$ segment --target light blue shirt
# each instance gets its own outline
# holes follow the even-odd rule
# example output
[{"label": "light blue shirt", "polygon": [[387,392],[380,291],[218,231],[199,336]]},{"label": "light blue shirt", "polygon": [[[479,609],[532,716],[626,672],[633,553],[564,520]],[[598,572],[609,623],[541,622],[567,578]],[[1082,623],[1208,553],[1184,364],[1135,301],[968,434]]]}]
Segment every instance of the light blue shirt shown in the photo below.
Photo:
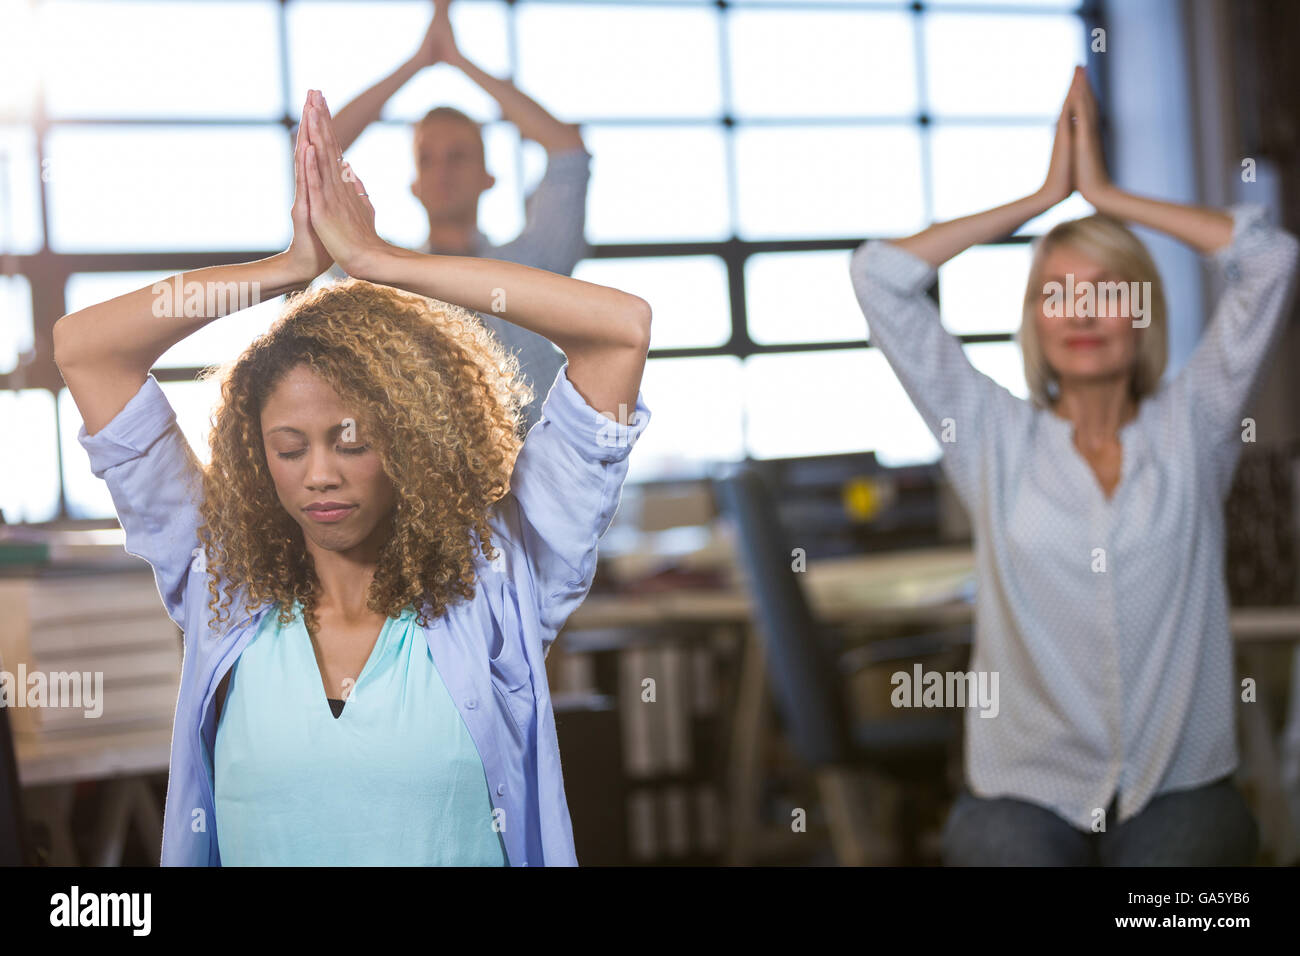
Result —
[{"label": "light blue shirt", "polygon": [[1235,682],[1225,567],[1224,503],[1243,444],[1243,420],[1254,388],[1285,324],[1295,286],[1300,242],[1269,224],[1261,206],[1233,206],[1232,242],[1210,258],[1224,273],[1227,288],[1186,367],[1139,403],[1137,418],[1120,429],[1121,478],[1108,499],[1073,440],[1074,426],[1050,410],[1022,400],[974,368],[926,293],[938,270],[892,242],[864,242],[850,258],[851,279],[874,345],[880,349],[943,450],[942,467],[974,526],[977,591],[971,673],[997,675],[1002,691],[995,719],[985,719],[981,708],[965,709],[964,766],[967,786],[978,797],[1012,796],[1048,808],[1086,833],[1118,792],[1119,822],[1130,820],[1159,795],[1204,785],[1233,771],[1237,763]]},{"label": "light blue shirt", "polygon": [[[547,396],[539,422],[529,432],[515,463],[509,492],[488,515],[500,557],[490,563],[476,551],[477,586],[473,598],[454,605],[422,629],[426,644],[481,758],[511,866],[577,865],[544,657],[566,619],[583,601],[594,579],[598,544],[618,507],[630,452],[651,417],[640,392],[627,424],[616,424],[587,404],[568,379],[566,362]],[[215,818],[211,755],[215,744],[215,691],[274,605],[249,610],[246,588],[239,586],[227,618],[214,629],[210,624],[208,576],[197,561],[201,469],[157,380],[151,375],[113,421],[91,437],[82,425],[77,438],[89,455],[92,473],[105,480],[125,533],[125,550],[150,563],[168,616],[184,631],[184,656],[172,743],[161,855],[161,865],[221,865]]]},{"label": "light blue shirt", "polygon": [[[298,603],[291,621],[281,628],[276,611],[269,612],[234,666],[216,734],[215,801],[219,848],[224,865],[313,866],[507,866],[505,845],[496,827],[484,768],[469,732],[437,671],[410,607],[384,623],[366,663],[346,688],[326,691]],[[327,698],[346,699],[336,719]]]}]

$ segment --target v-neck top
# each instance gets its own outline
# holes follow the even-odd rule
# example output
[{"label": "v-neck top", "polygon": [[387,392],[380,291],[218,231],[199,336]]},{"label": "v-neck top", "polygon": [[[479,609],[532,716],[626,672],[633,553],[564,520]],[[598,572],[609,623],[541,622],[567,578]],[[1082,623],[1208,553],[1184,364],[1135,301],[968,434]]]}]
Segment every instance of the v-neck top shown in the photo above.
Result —
[{"label": "v-neck top", "polygon": [[874,345],[880,349],[937,442],[944,473],[972,520],[977,583],[971,672],[999,674],[998,709],[967,707],[964,716],[965,783],[977,797],[1011,796],[1044,806],[1086,832],[1118,792],[1119,822],[1134,817],[1155,795],[1213,782],[1236,768],[1235,685],[1225,569],[1224,503],[1243,444],[1243,420],[1261,369],[1283,325],[1294,290],[1298,243],[1290,234],[1269,225],[1259,206],[1233,206],[1233,240],[1213,257],[1227,281],[1211,322],[1185,368],[1138,404],[1138,416],[1120,428],[1121,475],[1110,499],[1073,441],[1074,423],[1016,396],[973,367],[959,342],[943,328],[936,304],[925,294],[938,272],[930,263],[887,241],[866,241],[851,256],[850,275]]},{"label": "v-neck top", "polygon": [[276,607],[269,611],[233,666],[228,693],[218,724],[214,761],[216,830],[223,865],[428,865],[507,866],[506,851],[494,813],[483,764],[465,724],[439,674],[412,608],[386,620],[362,671],[346,690],[345,707],[333,714],[299,604],[290,623],[281,628]]}]

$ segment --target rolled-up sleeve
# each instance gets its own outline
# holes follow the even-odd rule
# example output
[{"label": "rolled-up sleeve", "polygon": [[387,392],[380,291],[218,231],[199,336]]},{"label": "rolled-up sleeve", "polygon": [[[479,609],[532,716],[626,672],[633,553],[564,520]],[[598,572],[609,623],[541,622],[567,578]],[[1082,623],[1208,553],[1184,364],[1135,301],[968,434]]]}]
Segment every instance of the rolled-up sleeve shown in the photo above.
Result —
[{"label": "rolled-up sleeve", "polygon": [[1231,243],[1209,258],[1226,282],[1210,324],[1178,377],[1183,382],[1196,416],[1219,450],[1221,471],[1229,478],[1241,445],[1242,416],[1261,377],[1261,372],[1284,326],[1295,291],[1300,244],[1293,235],[1270,224],[1264,207],[1253,203],[1232,206],[1233,226]]},{"label": "rolled-up sleeve", "polygon": [[943,466],[958,493],[966,497],[975,489],[981,464],[979,435],[990,428],[989,401],[1000,393],[1013,399],[1009,392],[971,364],[960,342],[943,327],[938,309],[926,292],[936,279],[937,271],[929,262],[892,243],[874,239],[860,245],[850,259],[850,274],[854,292],[867,322],[870,343],[881,350],[929,430],[941,444]]},{"label": "rolled-up sleeve", "polygon": [[609,527],[619,504],[630,453],[651,418],[641,392],[624,422],[614,421],[588,405],[568,379],[566,362],[560,369],[542,407],[541,419],[529,432],[515,462],[509,493],[500,502],[493,520],[494,531],[524,556],[547,646],[585,598],[594,579],[598,542]]},{"label": "rolled-up sleeve", "polygon": [[584,147],[548,155],[546,172],[525,203],[525,227],[514,240],[497,248],[492,257],[515,262],[563,275],[571,274],[578,262],[591,252],[585,240],[586,206],[592,156]]},{"label": "rolled-up sleeve", "polygon": [[151,373],[125,407],[103,428],[91,436],[83,424],[76,438],[88,454],[92,473],[106,482],[125,536],[125,550],[150,564],[168,615],[180,628],[185,629],[185,592],[198,547],[199,505],[202,499],[202,469],[176,420],[175,412]]}]

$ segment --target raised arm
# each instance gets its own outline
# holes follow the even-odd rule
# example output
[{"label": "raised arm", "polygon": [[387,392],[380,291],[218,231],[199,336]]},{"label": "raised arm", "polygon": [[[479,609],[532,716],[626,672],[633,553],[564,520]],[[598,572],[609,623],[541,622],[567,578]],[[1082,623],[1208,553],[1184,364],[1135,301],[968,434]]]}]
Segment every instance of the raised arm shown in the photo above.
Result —
[{"label": "raised arm", "polygon": [[1058,117],[1048,174],[1043,185],[1032,194],[998,207],[968,216],[933,225],[919,233],[892,242],[936,268],[972,246],[998,239],[1011,234],[1026,222],[1069,197],[1073,190],[1071,171],[1071,152],[1070,101],[1068,97]]},{"label": "raised arm", "polygon": [[349,275],[460,305],[474,311],[498,315],[553,342],[568,356],[568,378],[591,407],[621,421],[636,402],[649,344],[650,307],[636,295],[514,263],[492,259],[419,254],[389,245],[374,232],[374,211],[358,178],[339,174],[344,168],[323,98],[316,92],[307,107],[311,134],[307,170],[313,227],[326,247]]},{"label": "raised arm", "polygon": [[1233,219],[1229,213],[1213,209],[1146,198],[1122,190],[1111,181],[1106,169],[1100,143],[1098,106],[1083,69],[1078,67],[1067,100],[1067,107],[1075,116],[1073,149],[1076,184],[1082,196],[1101,213],[1117,219],[1132,221],[1165,233],[1191,246],[1204,255],[1211,255],[1226,247],[1232,239]]},{"label": "raised arm", "polygon": [[504,119],[515,125],[523,137],[538,142],[551,154],[582,148],[584,144],[577,125],[560,122],[539,104],[518,89],[510,82],[488,74],[467,58],[457,47],[449,16],[451,0],[435,0],[436,15],[431,31],[435,53],[439,60],[457,67],[498,102]]},{"label": "raised arm", "polygon": [[412,78],[422,70],[440,62],[441,30],[445,16],[435,9],[435,14],[417,51],[389,74],[364,91],[338,111],[334,119],[336,137],[343,152],[350,148],[370,124],[378,120],[387,101]]},{"label": "raised arm", "polygon": [[294,227],[293,240],[286,251],[259,261],[201,269],[182,274],[59,318],[53,329],[55,360],[91,435],[109,423],[139,390],[153,365],[169,348],[212,321],[249,304],[303,288],[330,266],[332,259],[311,228],[307,194],[304,182],[306,151],[304,138],[300,133],[295,151],[295,196],[291,214]]},{"label": "raised arm", "polygon": [[890,242],[878,240],[864,242],[851,256],[850,273],[854,291],[868,324],[870,342],[884,354],[928,429],[942,445],[942,463],[959,495],[968,503],[977,490],[983,460],[981,439],[993,433],[998,411],[1023,405],[1001,386],[972,366],[960,342],[944,329],[938,310],[926,292],[936,279],[938,266],[971,246],[1008,235],[1025,222],[1068,197],[1074,189],[1070,165],[1071,138],[1067,98],[1058,117],[1054,146],[1046,179],[1040,189],[1021,199],[978,214],[934,225],[913,236]]},{"label": "raised arm", "polygon": [[1163,232],[1196,249],[1221,269],[1227,282],[1212,317],[1189,361],[1175,378],[1175,387],[1186,392],[1201,430],[1216,449],[1215,464],[1221,493],[1226,495],[1241,445],[1242,416],[1285,321],[1296,281],[1300,244],[1294,236],[1268,223],[1263,207],[1246,203],[1224,211],[1151,199],[1124,191],[1110,181],[1100,149],[1097,104],[1083,74],[1077,73],[1070,95],[1076,115],[1075,164],[1080,192],[1102,213]]}]

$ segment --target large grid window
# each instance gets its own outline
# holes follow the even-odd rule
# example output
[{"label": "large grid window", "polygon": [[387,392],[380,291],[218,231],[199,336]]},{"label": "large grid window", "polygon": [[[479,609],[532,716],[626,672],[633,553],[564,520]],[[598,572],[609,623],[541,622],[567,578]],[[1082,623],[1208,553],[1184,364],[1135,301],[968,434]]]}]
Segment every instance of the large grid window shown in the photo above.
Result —
[{"label": "large grid window", "polygon": [[[587,235],[595,254],[577,266],[576,277],[635,291],[655,307],[654,337],[643,389],[655,419],[632,458],[631,479],[702,474],[714,461],[874,450],[888,465],[935,461],[939,450],[869,336],[848,279],[848,256],[863,237],[895,237],[1016,198],[1042,183],[1061,97],[1098,21],[1090,2],[909,3],[842,0],[568,0],[457,0],[451,11],[459,45],[476,64],[515,83],[563,121],[579,123],[593,157]],[[81,421],[49,355],[50,329],[59,316],[182,270],[267,256],[287,244],[292,187],[290,132],[308,87],[320,87],[336,110],[411,54],[429,19],[427,1],[259,0],[33,0],[4,7],[0,59],[13,75],[0,85],[0,435],[25,463],[0,475],[0,505],[8,521],[111,520],[112,505],[75,438]],[[523,197],[543,174],[546,153],[501,121],[494,101],[457,71],[438,65],[405,85],[348,154],[374,199],[383,236],[412,247],[426,239],[424,212],[411,195],[411,124],[435,104],[453,105],[483,121],[488,165],[497,182],[480,203],[480,226],[493,242],[509,241],[523,225]],[[939,270],[944,321],[964,342],[973,363],[1017,394],[1026,395],[1015,334],[1032,236],[1091,209],[1077,196],[999,244],[971,249]],[[218,320],[162,356],[155,370],[200,458],[206,460],[210,391],[193,381],[201,367],[232,358],[269,323],[281,301]]]}]

